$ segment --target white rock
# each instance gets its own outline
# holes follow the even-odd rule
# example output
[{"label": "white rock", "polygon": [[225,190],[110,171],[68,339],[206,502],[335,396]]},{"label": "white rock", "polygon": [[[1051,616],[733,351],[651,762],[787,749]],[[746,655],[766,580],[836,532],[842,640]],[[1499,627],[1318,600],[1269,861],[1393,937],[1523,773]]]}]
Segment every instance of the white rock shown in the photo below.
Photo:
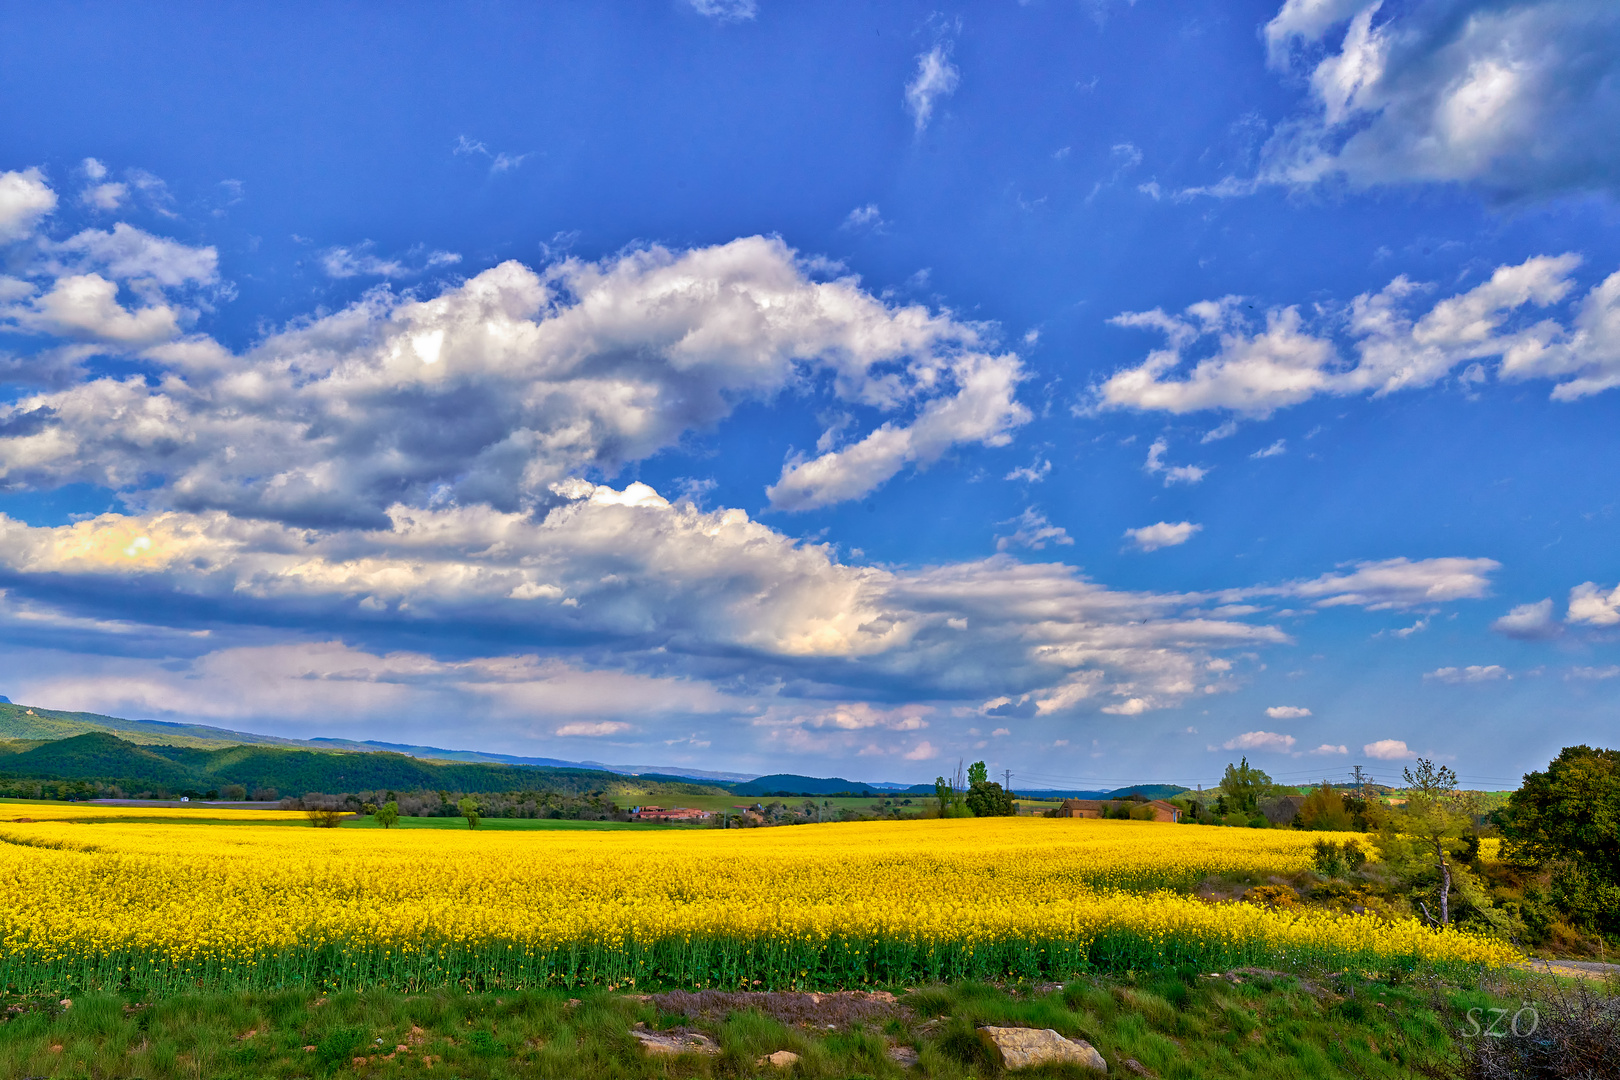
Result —
[{"label": "white rock", "polygon": [[778,1068],[787,1068],[800,1060],[800,1056],[792,1051],[781,1050],[759,1058],[756,1063],[757,1068],[769,1065]]},{"label": "white rock", "polygon": [[1086,1040],[1070,1040],[1051,1029],[981,1027],[978,1032],[1004,1069],[1015,1070],[1053,1063],[1071,1063],[1103,1073],[1107,1072],[1107,1063]]},{"label": "white rock", "polygon": [[676,1056],[682,1054],[718,1054],[719,1046],[706,1036],[698,1033],[663,1032],[632,1030],[631,1034],[640,1042],[645,1053],[655,1056]]}]

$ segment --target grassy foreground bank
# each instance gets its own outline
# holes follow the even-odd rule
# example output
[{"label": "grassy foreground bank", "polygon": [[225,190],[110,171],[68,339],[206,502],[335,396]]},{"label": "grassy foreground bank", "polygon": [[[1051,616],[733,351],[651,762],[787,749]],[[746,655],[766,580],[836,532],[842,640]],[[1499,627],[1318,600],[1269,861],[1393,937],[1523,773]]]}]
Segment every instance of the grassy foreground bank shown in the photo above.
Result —
[{"label": "grassy foreground bank", "polygon": [[[337,1076],[505,1078],[661,1077],[964,1078],[996,1075],[974,1030],[976,1024],[1048,1028],[1093,1042],[1117,1076],[1202,1079],[1452,1076],[1465,1046],[1469,1009],[1518,1008],[1544,985],[1517,973],[1479,987],[1362,981],[1343,975],[1312,979],[1250,969],[1218,974],[1183,971],[1010,988],[971,983],[922,987],[896,996],[674,993],[650,996],[600,990],[489,994],[365,992],[316,997],[306,993],[185,994],[156,999],[91,993],[70,1001],[12,999],[0,1024],[0,1076],[108,1080],[216,1080]],[[713,1055],[648,1056],[632,1033],[642,1029],[702,1032],[719,1048]],[[782,1049],[800,1055],[797,1063],[782,1071],[759,1059]],[[1053,1068],[1032,1075],[1083,1075]]]}]

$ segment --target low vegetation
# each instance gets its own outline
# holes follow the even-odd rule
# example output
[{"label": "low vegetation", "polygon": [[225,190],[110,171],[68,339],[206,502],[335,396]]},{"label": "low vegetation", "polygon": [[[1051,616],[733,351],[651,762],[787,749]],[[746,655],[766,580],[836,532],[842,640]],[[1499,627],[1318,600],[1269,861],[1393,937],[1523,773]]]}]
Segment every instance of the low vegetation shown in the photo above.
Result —
[{"label": "low vegetation", "polygon": [[[950,1080],[1001,1076],[974,1030],[977,1025],[1045,1027],[1094,1044],[1117,1077],[1177,1080],[1465,1077],[1480,1080],[1531,1074],[1499,1070],[1500,1063],[1546,1052],[1546,1040],[1513,1036],[1511,1018],[1527,1029],[1526,1001],[1539,1011],[1541,1030],[1568,1033],[1556,988],[1520,977],[1465,988],[1435,983],[1386,983],[1344,975],[1301,977],[1254,969],[1214,972],[1183,969],[1076,980],[1065,985],[957,983],[859,999],[801,994],[638,994],[597,990],[397,993],[198,993],[163,999],[82,992],[66,999],[12,999],[0,1016],[0,1072],[6,1076],[240,1080],[337,1076],[504,1078],[652,1077],[729,1078],[775,1074],[811,1080],[895,1080],[908,1075]],[[636,1032],[701,1032],[715,1051],[672,1058],[647,1055]],[[780,1072],[761,1059],[785,1049],[798,1059]],[[1582,1075],[1555,1063],[1534,1075],[1551,1078]],[[1091,1076],[1047,1068],[1037,1076]]]}]

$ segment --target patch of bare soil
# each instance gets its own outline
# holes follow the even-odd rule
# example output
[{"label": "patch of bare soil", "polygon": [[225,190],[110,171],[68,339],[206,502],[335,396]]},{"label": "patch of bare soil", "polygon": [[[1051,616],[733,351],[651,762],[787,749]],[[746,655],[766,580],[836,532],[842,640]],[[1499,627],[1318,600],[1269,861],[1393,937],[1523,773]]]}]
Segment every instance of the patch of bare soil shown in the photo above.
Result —
[{"label": "patch of bare soil", "polygon": [[796,992],[732,992],[705,990],[696,992],[671,991],[650,996],[648,1000],[663,1012],[713,1022],[722,1020],[731,1012],[755,1009],[780,1023],[807,1026],[824,1030],[829,1028],[846,1029],[855,1023],[878,1024],[893,1018],[908,1018],[911,1011],[892,994],[884,991]]}]

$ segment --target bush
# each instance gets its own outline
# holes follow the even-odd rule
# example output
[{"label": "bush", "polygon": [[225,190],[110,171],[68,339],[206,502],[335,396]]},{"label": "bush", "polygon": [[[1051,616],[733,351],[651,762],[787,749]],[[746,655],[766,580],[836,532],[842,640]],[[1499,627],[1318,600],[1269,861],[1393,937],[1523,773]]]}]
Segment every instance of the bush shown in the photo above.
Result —
[{"label": "bush", "polygon": [[1616,1060],[1620,1060],[1620,998],[1598,994],[1583,983],[1567,991],[1554,991],[1511,1018],[1470,1013],[1464,1025],[1462,1076],[1465,1080],[1507,1080],[1529,1076],[1546,1080],[1573,1080],[1612,1075]]},{"label": "bush", "polygon": [[1360,868],[1366,861],[1366,854],[1355,840],[1348,840],[1341,842],[1319,839],[1313,847],[1313,864],[1317,872],[1326,877],[1341,877]]}]

